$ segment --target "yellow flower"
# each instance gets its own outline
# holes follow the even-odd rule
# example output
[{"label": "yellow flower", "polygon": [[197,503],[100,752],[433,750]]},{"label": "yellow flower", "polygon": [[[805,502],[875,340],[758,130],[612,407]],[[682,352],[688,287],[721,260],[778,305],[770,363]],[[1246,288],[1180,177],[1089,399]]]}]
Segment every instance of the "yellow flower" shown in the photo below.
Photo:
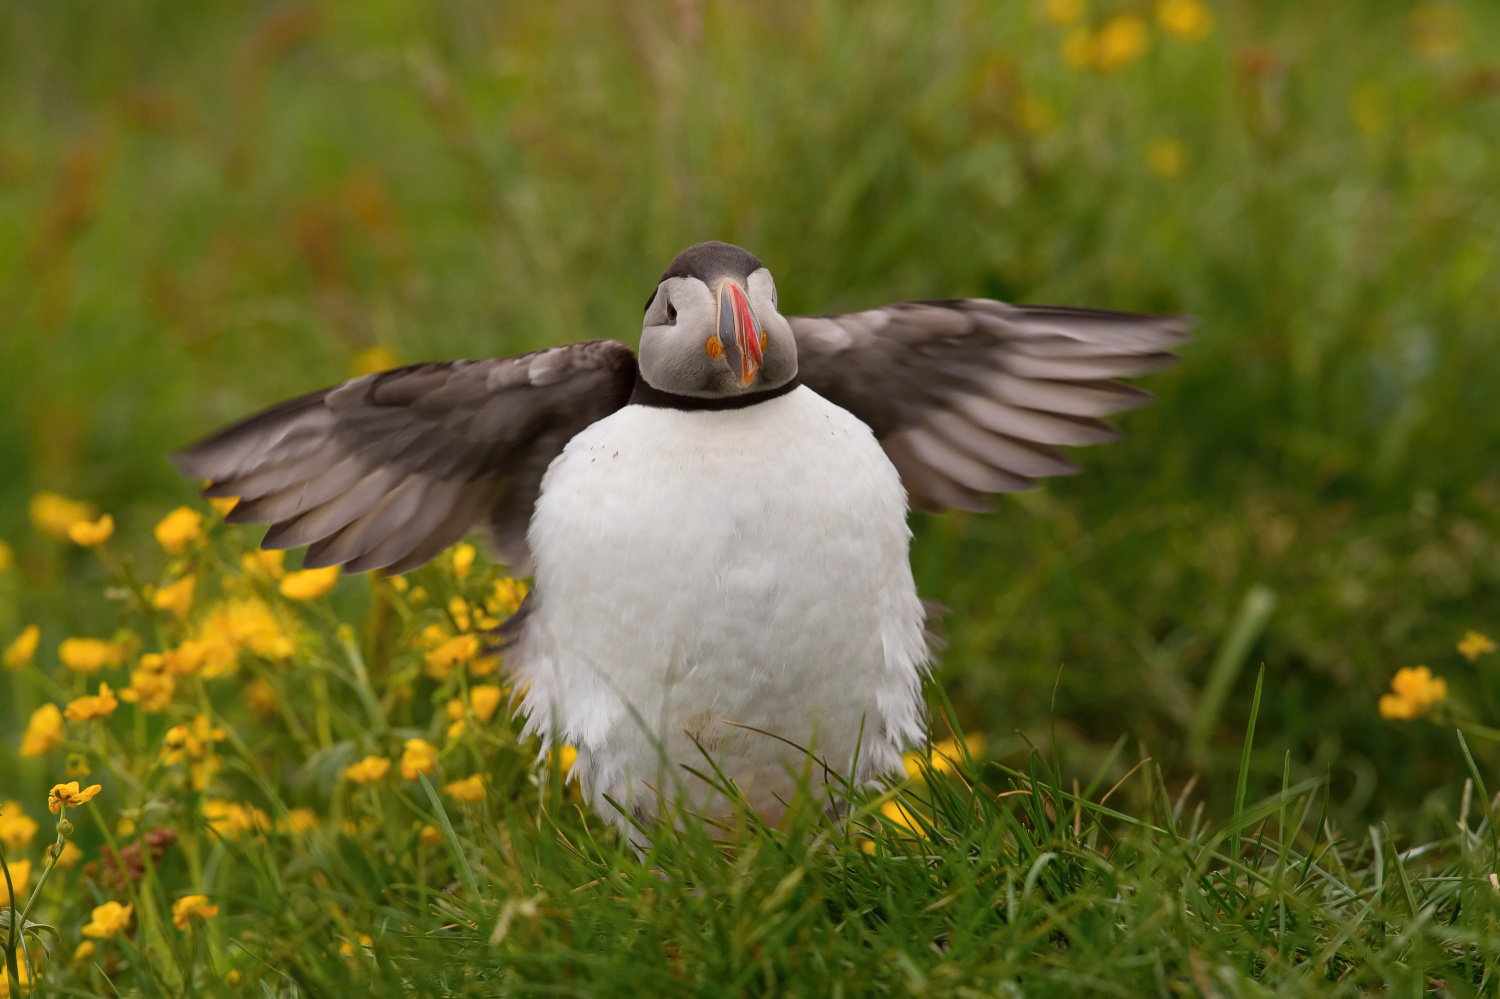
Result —
[{"label": "yellow flower", "polygon": [[285,551],[276,549],[257,549],[256,551],[245,553],[241,559],[242,572],[253,577],[264,577],[279,581],[285,574],[284,563]]},{"label": "yellow flower", "polygon": [[210,904],[207,895],[196,894],[182,897],[176,900],[172,905],[173,923],[176,928],[184,931],[188,929],[192,918],[208,918],[218,915],[218,906]]},{"label": "yellow flower", "polygon": [[285,822],[279,825],[294,834],[300,835],[317,827],[320,821],[316,812],[309,808],[299,807],[289,810]]},{"label": "yellow flower", "polygon": [[1092,68],[1095,62],[1096,40],[1086,27],[1081,26],[1072,30],[1064,41],[1062,49],[1063,59],[1068,66],[1079,70]]},{"label": "yellow flower", "polygon": [[402,576],[389,577],[389,582],[392,589],[397,593],[404,594],[408,591],[410,584],[406,577]]},{"label": "yellow flower", "polygon": [[[933,745],[931,753],[931,768],[941,773],[956,773],[964,767],[964,756],[954,739],[950,738]],[[977,762],[981,759],[987,744],[987,739],[982,733],[972,732],[964,735],[964,744],[970,758]],[[908,777],[916,777],[921,775],[920,755],[915,753],[905,753],[903,757],[903,764]]]},{"label": "yellow flower", "polygon": [[491,597],[485,601],[492,614],[508,616],[516,611],[527,594],[526,584],[516,579],[507,577],[496,581]]},{"label": "yellow flower", "polygon": [[268,830],[272,824],[268,815],[257,807],[220,799],[209,799],[203,803],[202,813],[210,828],[219,835],[228,838],[237,838],[246,832]]},{"label": "yellow flower", "polygon": [[[31,869],[31,861],[23,859],[9,862],[11,878],[18,896],[23,892],[28,882]],[[11,897],[6,885],[4,877],[0,874],[0,906],[9,906],[11,902]]]},{"label": "yellow flower", "polygon": [[565,777],[569,775],[577,761],[578,751],[573,745],[563,745],[557,755],[556,761],[562,773]]},{"label": "yellow flower", "polygon": [[392,350],[379,345],[375,345],[355,354],[350,363],[350,372],[352,377],[359,377],[389,370],[401,366],[403,362]]},{"label": "yellow flower", "polygon": [[244,698],[247,705],[251,710],[263,719],[269,720],[275,716],[277,708],[277,701],[274,687],[264,678],[258,677],[244,688]]},{"label": "yellow flower", "polygon": [[503,697],[503,691],[499,686],[488,684],[474,686],[470,688],[470,707],[476,717],[480,722],[488,722],[494,716]]},{"label": "yellow flower", "polygon": [[441,845],[443,842],[443,836],[442,832],[432,825],[423,825],[420,830],[418,838],[421,843],[428,845]]},{"label": "yellow flower", "polygon": [[38,828],[37,822],[26,815],[21,805],[14,801],[6,801],[0,809],[0,843],[12,851],[20,851],[29,845]]},{"label": "yellow flower", "polygon": [[67,530],[67,537],[76,544],[83,547],[92,547],[100,545],[114,533],[114,522],[111,515],[105,514],[95,521],[82,520],[72,523]]},{"label": "yellow flower", "polygon": [[896,801],[892,800],[884,803],[881,807],[881,813],[899,827],[924,838],[926,834],[921,824],[914,813]]},{"label": "yellow flower", "polygon": [[201,513],[186,506],[182,506],[172,511],[154,526],[154,536],[158,543],[168,554],[175,555],[182,553],[192,541],[198,537],[201,531],[203,517]]},{"label": "yellow flower", "polygon": [[20,753],[24,758],[45,755],[60,746],[63,740],[63,716],[61,711],[55,704],[47,703],[36,709],[31,715],[21,743]]},{"label": "yellow flower", "polygon": [[207,501],[211,507],[222,516],[226,516],[239,504],[239,497],[228,496],[230,497],[209,497]]},{"label": "yellow flower", "polygon": [[447,730],[447,735],[450,740],[458,738],[466,730],[465,711],[465,706],[462,698],[451,698],[447,703],[445,710],[447,717],[452,721]]},{"label": "yellow flower", "polygon": [[1420,666],[1413,668],[1400,668],[1391,681],[1392,693],[1383,694],[1378,703],[1379,712],[1383,718],[1397,720],[1409,720],[1420,716],[1447,698],[1447,685],[1445,679],[1433,677],[1428,667]]},{"label": "yellow flower", "polygon": [[417,738],[406,740],[400,763],[403,778],[410,781],[416,781],[420,774],[432,774],[436,768],[438,753],[435,747],[423,739]]},{"label": "yellow flower", "polygon": [[460,580],[467,578],[471,571],[477,554],[473,544],[463,543],[454,548],[452,557],[454,574]]},{"label": "yellow flower", "polygon": [[289,659],[295,652],[295,646],[268,604],[258,599],[228,601],[214,610],[203,636],[206,641],[225,640],[236,649],[247,650],[262,658],[273,660]]},{"label": "yellow flower", "polygon": [[1151,140],[1146,149],[1146,162],[1149,169],[1158,176],[1164,179],[1172,179],[1180,175],[1184,167],[1185,154],[1183,145],[1176,140],[1168,138],[1157,138]]},{"label": "yellow flower", "polygon": [[74,781],[64,784],[60,783],[55,785],[49,794],[49,811],[53,814],[58,814],[62,808],[80,806],[91,800],[103,789],[101,785],[95,784],[81,790],[78,783]]},{"label": "yellow flower", "polygon": [[18,670],[29,664],[33,659],[39,643],[40,633],[39,628],[34,624],[26,626],[21,632],[6,648],[0,661],[6,669]]},{"label": "yellow flower", "polygon": [[112,900],[93,909],[91,922],[82,928],[83,935],[95,939],[110,937],[125,930],[130,922],[134,906],[130,904],[123,905]]},{"label": "yellow flower", "polygon": [[41,533],[59,540],[67,540],[69,529],[75,524],[92,518],[95,511],[90,504],[68,498],[52,492],[41,492],[32,497],[29,506],[29,516],[34,527]]},{"label": "yellow flower", "polygon": [[159,589],[152,597],[152,604],[155,608],[168,611],[180,618],[186,616],[191,608],[197,579],[190,575]]},{"label": "yellow flower", "polygon": [[214,742],[225,740],[225,729],[214,727],[206,714],[197,714],[191,726],[177,725],[168,730],[163,739],[162,761],[170,766],[186,759],[202,760],[211,755]]},{"label": "yellow flower", "polygon": [[1162,0],[1157,9],[1158,20],[1167,31],[1182,38],[1190,40],[1199,40],[1208,36],[1212,29],[1212,17],[1206,6],[1199,0]]},{"label": "yellow flower", "polygon": [[[373,958],[373,939],[367,934],[360,932],[356,936],[365,955]],[[355,945],[347,940],[340,942],[340,954],[352,962],[357,952]]]},{"label": "yellow flower", "polygon": [[446,678],[453,668],[476,658],[480,648],[480,638],[473,634],[465,634],[451,638],[425,656],[426,667],[425,671],[427,676],[440,681]]},{"label": "yellow flower", "polygon": [[1147,26],[1141,18],[1131,15],[1121,15],[1110,20],[1100,31],[1095,44],[1094,63],[1098,69],[1107,71],[1115,69],[1134,61],[1144,53],[1149,41]]},{"label": "yellow flower", "polygon": [[355,783],[365,786],[369,786],[383,779],[390,767],[391,761],[385,757],[370,755],[346,768],[344,776]]},{"label": "yellow flower", "polygon": [[[4,999],[12,994],[8,972],[3,961],[0,961],[0,999]],[[30,975],[26,961],[18,961],[18,985],[30,987]]]},{"label": "yellow flower", "polygon": [[311,601],[321,597],[333,589],[340,575],[340,566],[330,566],[324,568],[306,569],[286,575],[279,585],[280,593],[289,599],[300,601]]},{"label": "yellow flower", "polygon": [[1477,660],[1479,656],[1496,651],[1496,644],[1489,637],[1477,631],[1468,630],[1457,645],[1457,651],[1468,661],[1472,663]]},{"label": "yellow flower", "polygon": [[111,668],[120,666],[124,662],[125,650],[119,643],[93,638],[72,637],[64,640],[59,646],[58,654],[63,665],[77,673],[90,674],[106,667]]},{"label": "yellow flower", "polygon": [[116,709],[119,703],[107,683],[100,683],[98,695],[86,695],[75,699],[67,705],[64,714],[69,721],[89,721],[109,717]]},{"label": "yellow flower", "polygon": [[461,780],[451,782],[445,785],[444,789],[446,793],[456,801],[465,804],[471,804],[482,800],[486,794],[486,790],[481,775],[476,774]]},{"label": "yellow flower", "polygon": [[119,692],[120,699],[137,705],[148,713],[161,713],[170,705],[175,692],[175,679],[165,670],[164,657],[159,654],[151,653],[142,656],[138,668],[132,671],[130,685]]},{"label": "yellow flower", "polygon": [[1055,23],[1064,25],[1075,23],[1083,17],[1086,11],[1084,0],[1046,0],[1045,9],[1046,16]]},{"label": "yellow flower", "polygon": [[471,619],[468,603],[461,597],[455,596],[449,602],[448,607],[449,613],[459,631],[466,631],[470,629]]},{"label": "yellow flower", "polygon": [[96,949],[95,945],[92,941],[86,940],[78,945],[73,954],[72,961],[75,963],[81,963],[89,960],[94,956]]}]

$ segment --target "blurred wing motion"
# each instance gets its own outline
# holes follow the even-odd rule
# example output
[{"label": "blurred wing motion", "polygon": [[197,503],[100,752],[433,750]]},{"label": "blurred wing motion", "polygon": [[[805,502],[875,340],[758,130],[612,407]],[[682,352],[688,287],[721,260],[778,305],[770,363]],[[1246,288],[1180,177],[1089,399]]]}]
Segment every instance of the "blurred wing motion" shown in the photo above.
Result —
[{"label": "blurred wing motion", "polygon": [[801,382],[870,425],[901,475],[914,507],[934,511],[947,507],[978,511],[989,510],[987,494],[1032,488],[1035,478],[1077,472],[1058,446],[1094,444],[1115,439],[1119,432],[1098,418],[1140,406],[1152,399],[1148,392],[1111,380],[1154,372],[1176,361],[1168,349],[1188,340],[1189,318],[1140,315],[1080,308],[1010,305],[988,299],[900,303],[859,313],[817,317],[788,317],[797,342]]},{"label": "blurred wing motion", "polygon": [[532,571],[525,535],[547,466],[577,432],[625,405],[634,384],[637,364],[627,344],[598,339],[496,360],[426,363],[362,377],[266,410],[173,456],[174,465],[185,477],[211,480],[203,495],[241,498],[226,518],[231,523],[271,523],[262,546],[277,549],[308,545],[305,567],[345,564],[351,572],[379,568],[400,573],[419,566],[456,541],[482,519],[491,532],[500,558],[519,576]]}]

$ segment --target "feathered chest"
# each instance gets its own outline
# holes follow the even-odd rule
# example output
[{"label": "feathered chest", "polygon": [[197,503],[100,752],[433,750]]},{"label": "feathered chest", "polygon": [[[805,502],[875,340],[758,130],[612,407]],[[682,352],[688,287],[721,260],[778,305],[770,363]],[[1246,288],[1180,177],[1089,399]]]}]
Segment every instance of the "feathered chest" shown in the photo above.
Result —
[{"label": "feathered chest", "polygon": [[[581,703],[594,688],[610,703],[655,703],[666,689],[693,690],[697,678],[734,703],[714,707],[744,714],[776,675],[872,676],[885,667],[881,631],[896,608],[892,593],[910,591],[905,497],[897,474],[864,424],[805,388],[755,407],[714,414],[630,406],[578,434],[548,471],[529,535],[536,563],[537,626],[542,656],[568,676],[555,692],[566,702]],[[794,682],[785,688],[792,698],[807,692]]]}]

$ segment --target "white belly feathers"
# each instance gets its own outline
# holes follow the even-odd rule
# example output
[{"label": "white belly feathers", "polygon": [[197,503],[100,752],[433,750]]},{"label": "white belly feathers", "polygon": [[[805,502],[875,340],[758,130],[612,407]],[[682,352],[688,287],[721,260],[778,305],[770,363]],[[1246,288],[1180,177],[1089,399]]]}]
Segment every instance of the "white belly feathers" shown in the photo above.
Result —
[{"label": "white belly feathers", "polygon": [[810,748],[829,766],[860,781],[899,766],[901,744],[922,738],[920,679],[926,660],[920,605],[909,568],[906,497],[898,476],[867,426],[806,388],[739,410],[702,413],[630,405],[576,435],[547,472],[528,536],[535,563],[536,598],[507,661],[516,683],[527,686],[523,707],[547,743],[576,745],[582,790],[601,814],[612,814],[605,794],[643,816],[657,814],[658,791],[719,815],[724,809],[684,767],[709,772],[705,750],[762,814],[774,820],[796,785],[786,770],[802,771],[806,759],[779,739]]}]

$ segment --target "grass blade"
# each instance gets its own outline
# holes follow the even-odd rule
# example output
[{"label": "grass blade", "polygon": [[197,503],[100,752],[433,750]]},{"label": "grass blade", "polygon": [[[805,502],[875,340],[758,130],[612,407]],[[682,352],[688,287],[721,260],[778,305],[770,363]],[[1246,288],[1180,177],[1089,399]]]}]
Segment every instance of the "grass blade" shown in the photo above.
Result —
[{"label": "grass blade", "polygon": [[435,813],[446,844],[465,889],[471,900],[477,902],[479,895],[476,879],[465,855],[462,850],[454,829],[436,791],[424,772],[418,775]]},{"label": "grass blade", "polygon": [[1241,845],[1241,819],[1248,787],[1250,760],[1256,723],[1262,694],[1265,669],[1263,664],[1258,674],[1245,738],[1242,750],[1234,806],[1234,831],[1232,835],[1231,857],[1239,858]]}]

